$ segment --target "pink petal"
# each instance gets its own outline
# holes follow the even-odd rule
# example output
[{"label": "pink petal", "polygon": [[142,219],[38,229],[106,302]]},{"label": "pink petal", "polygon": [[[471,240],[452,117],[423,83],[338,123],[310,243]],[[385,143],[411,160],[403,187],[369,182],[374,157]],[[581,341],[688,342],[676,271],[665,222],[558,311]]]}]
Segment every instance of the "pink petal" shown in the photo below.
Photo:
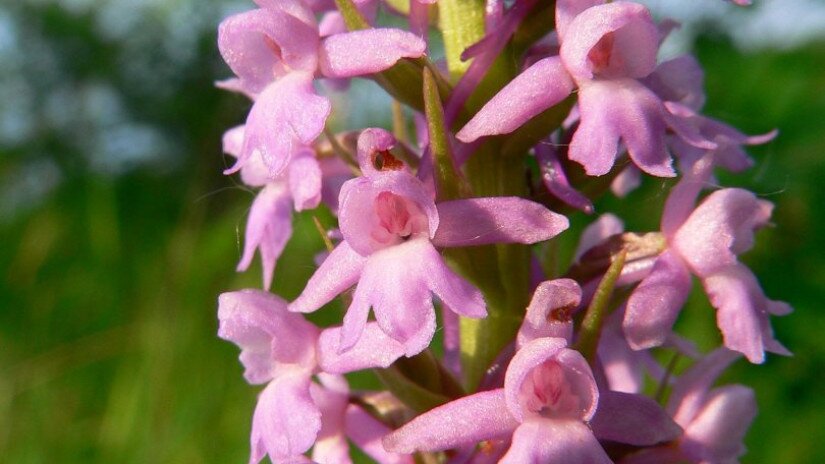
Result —
[{"label": "pink petal", "polygon": [[369,257],[353,298],[353,302],[345,317],[342,330],[341,349],[346,350],[352,347],[360,336],[370,307],[372,307],[379,325],[389,336],[405,345],[407,357],[413,355],[428,347],[435,330],[435,313],[429,292],[433,292],[449,307],[463,314],[478,317],[487,314],[480,292],[451,271],[438,253],[426,239],[415,239],[378,251]]},{"label": "pink petal", "polygon": [[[366,128],[359,134],[357,144],[357,155],[359,166],[363,174],[368,177],[379,175],[382,171],[376,167],[377,156],[381,155],[395,147],[397,142],[394,136],[389,132],[380,128]],[[401,166],[393,166],[393,169],[402,170],[409,173],[408,167],[405,165]]]},{"label": "pink petal", "polygon": [[664,101],[680,103],[694,110],[699,110],[705,102],[705,96],[703,87],[704,81],[704,73],[700,63],[692,55],[683,55],[659,64],[653,72],[642,81]]},{"label": "pink petal", "polygon": [[611,183],[610,187],[613,194],[620,198],[623,198],[638,187],[641,183],[642,179],[640,170],[634,166],[630,165],[621,171],[614,179]]},{"label": "pink petal", "polygon": [[703,157],[691,165],[688,171],[684,173],[684,177],[672,188],[665,204],[661,222],[661,230],[670,240],[687,219],[693,210],[697,198],[712,174],[713,160],[712,155]]},{"label": "pink petal", "polygon": [[442,302],[449,309],[459,315],[470,318],[482,318],[487,316],[486,305],[481,292],[474,286],[450,269],[440,254],[430,243],[420,244],[421,248],[417,272],[428,287]]},{"label": "pink petal", "polygon": [[369,456],[379,464],[413,464],[414,460],[411,456],[389,452],[383,446],[382,439],[392,431],[391,429],[375,419],[367,413],[361,408],[353,404],[347,408],[345,419],[347,436],[361,449]]},{"label": "pink petal", "polygon": [[529,342],[518,351],[510,363],[506,373],[504,387],[507,406],[511,414],[521,422],[536,414],[526,410],[522,400],[523,386],[534,369],[549,361],[557,362],[563,369],[565,380],[570,386],[572,394],[578,397],[579,407],[577,413],[582,420],[589,420],[595,413],[598,401],[598,389],[587,361],[576,351],[565,348],[567,344],[565,340],[560,338],[541,338]]},{"label": "pink petal", "polygon": [[502,388],[467,396],[445,404],[420,415],[405,425],[384,438],[384,445],[387,450],[399,453],[412,453],[416,451],[439,451],[476,443],[480,441],[507,436],[518,426],[518,422],[508,413]]},{"label": "pink petal", "polygon": [[766,298],[752,272],[743,264],[735,264],[703,278],[703,284],[712,304],[717,310],[717,324],[722,332],[725,346],[730,349],[742,353],[753,363],[760,363],[764,361],[764,351],[768,349],[783,354],[789,354],[785,348],[775,342],[769,320],[768,308],[772,302]]},{"label": "pink petal", "polygon": [[267,453],[274,462],[283,462],[302,454],[312,446],[321,427],[321,415],[310,394],[310,371],[297,371],[292,373],[281,375],[272,381],[260,394],[253,418],[251,437],[252,450],[250,463],[258,463]]},{"label": "pink petal", "polygon": [[604,175],[612,169],[618,150],[619,139],[623,139],[630,157],[640,169],[654,176],[671,177],[675,175],[671,166],[672,161],[665,148],[664,138],[665,134],[664,109],[660,100],[648,89],[632,79],[616,79],[589,82],[579,88],[579,110],[581,114],[581,123],[573,136],[569,150],[569,158],[582,164],[588,175]]},{"label": "pink petal", "polygon": [[[329,463],[352,464],[349,454],[349,447],[345,433],[344,418],[349,399],[347,390],[339,391],[332,389],[328,389],[316,384],[311,384],[310,391],[314,402],[321,413],[321,426],[312,450],[312,461],[320,463]],[[341,384],[346,387],[346,380],[340,379]]]},{"label": "pink petal", "polygon": [[289,186],[294,203],[294,207],[296,211],[300,211],[317,207],[321,200],[322,180],[322,174],[321,167],[311,151],[307,150],[294,158],[288,167],[289,173]]},{"label": "pink petal", "polygon": [[757,414],[757,407],[754,392],[749,388],[739,385],[730,385],[713,390],[708,394],[702,409],[697,416],[685,430],[685,436],[681,446],[686,452],[709,462],[732,462],[745,453],[744,438],[749,426]]},{"label": "pink petal", "polygon": [[667,408],[677,422],[684,427],[687,427],[699,411],[709,390],[718,377],[731,363],[739,358],[739,354],[724,348],[718,348],[703,358],[682,374],[674,384],[668,403]]},{"label": "pink petal", "polygon": [[550,142],[545,142],[535,146],[535,157],[538,163],[542,181],[545,186],[551,194],[568,205],[581,210],[588,214],[592,214],[594,210],[593,205],[589,198],[580,192],[574,189],[569,183],[562,164],[556,151]]},{"label": "pink petal", "polygon": [[442,309],[441,313],[443,326],[443,348],[444,352],[442,361],[444,365],[451,373],[457,377],[461,377],[460,346],[460,319],[457,313],[442,304]]},{"label": "pink petal", "polygon": [[260,251],[263,273],[263,288],[268,289],[271,285],[277,261],[292,233],[291,214],[292,206],[286,186],[280,183],[271,183],[262,189],[251,206],[245,234],[243,255],[237,267],[238,272],[247,270],[251,264],[256,249]]},{"label": "pink petal", "polygon": [[[252,187],[261,187],[272,181],[268,169],[263,163],[260,157],[251,157],[246,160],[240,170],[242,182],[245,184]],[[244,124],[227,130],[224,134],[222,139],[224,152],[236,158],[240,158],[246,133]]]},{"label": "pink petal", "polygon": [[543,282],[536,288],[517,336],[517,345],[522,346],[535,339],[545,337],[563,338],[571,344],[573,332],[573,324],[572,317],[579,308],[582,295],[581,287],[572,279],[557,279]]},{"label": "pink petal", "polygon": [[[432,193],[427,191],[424,185],[407,171],[382,171],[371,177],[361,177],[348,181],[342,186],[339,201],[339,225],[344,238],[355,251],[365,256],[387,247],[387,243],[378,240],[373,233],[378,227],[380,220],[376,206],[376,201],[385,191],[398,196],[402,202],[410,201],[424,216],[412,219],[426,221],[425,225],[415,223],[415,227],[423,229],[422,234],[428,238],[434,235],[439,226],[439,217]],[[419,211],[411,211],[407,208],[411,215],[418,215]],[[410,239],[419,237],[411,236]]]},{"label": "pink petal", "polygon": [[673,244],[698,275],[703,276],[736,263],[736,255],[745,252],[753,246],[754,238],[754,230],[763,226],[769,221],[772,209],[772,203],[757,198],[753,193],[742,189],[730,188],[713,192],[697,207],[675,234]]},{"label": "pink petal", "polygon": [[540,60],[516,77],[497,94],[457,133],[456,137],[467,144],[483,136],[510,133],[530,119],[563,100],[573,90],[573,83],[558,57],[551,57]]},{"label": "pink petal", "polygon": [[678,256],[670,251],[664,251],[656,261],[650,274],[638,285],[629,298],[623,324],[623,330],[631,347],[636,350],[645,349],[661,345],[670,333],[673,325],[687,298],[691,287],[690,273]]},{"label": "pink petal", "polygon": [[586,227],[582,233],[576,251],[575,256],[576,262],[580,259],[582,255],[592,248],[598,245],[610,237],[617,234],[624,232],[624,224],[619,218],[611,213],[605,213],[600,216],[593,222]]},{"label": "pink petal", "polygon": [[591,7],[576,16],[570,24],[565,33],[561,44],[560,55],[565,67],[579,84],[597,77],[608,78],[638,78],[645,77],[653,71],[656,65],[656,56],[658,49],[659,33],[646,7],[640,4],[629,2],[617,2]]},{"label": "pink petal", "polygon": [[239,76],[245,89],[252,93],[259,93],[279,76],[291,69],[314,73],[317,63],[318,33],[314,26],[306,24],[299,19],[279,9],[257,9],[231,16],[221,22],[218,32],[218,46],[223,57],[232,70]]},{"label": "pink petal", "polygon": [[432,242],[437,246],[449,247],[479,245],[498,243],[514,243],[531,244],[550,239],[568,228],[569,222],[566,217],[553,212],[538,203],[516,197],[491,197],[466,199],[443,202],[437,204],[440,223]]},{"label": "pink petal", "polygon": [[590,7],[603,4],[606,0],[556,0],[555,20],[556,30],[560,38],[563,40],[566,33],[567,29],[574,18],[582,12]]},{"label": "pink petal", "polygon": [[245,290],[220,294],[218,313],[219,325],[218,336],[237,344],[242,350],[240,359],[245,368],[244,375],[248,382],[255,384],[267,382],[282,369],[291,364],[313,370],[315,363],[315,341],[318,337],[318,329],[298,315],[286,312],[286,303],[278,297],[267,292],[256,290]]},{"label": "pink petal", "polygon": [[658,404],[651,398],[639,394],[635,394],[607,391],[601,394],[597,411],[590,424],[595,436],[602,440],[606,440],[638,446],[649,446],[674,440],[682,435],[682,430]]},{"label": "pink petal", "polygon": [[500,464],[540,464],[553,463],[576,464],[611,464],[612,462],[590,430],[584,423],[574,420],[557,420],[538,418],[534,418],[518,426],[513,436],[513,442],[506,455],[501,459]]},{"label": "pink petal", "polygon": [[644,386],[644,362],[642,358],[648,352],[632,350],[628,344],[624,335],[621,331],[621,318],[615,316],[621,316],[618,311],[612,315],[602,331],[599,339],[598,352],[598,358],[601,364],[604,375],[611,391],[627,393],[640,393]]},{"label": "pink petal", "polygon": [[347,351],[341,352],[340,346],[341,328],[332,328],[322,331],[318,341],[319,365],[324,372],[340,374],[376,367],[389,367],[395,360],[404,355],[405,350],[402,344],[386,335],[375,322],[368,322],[356,344]]},{"label": "pink petal", "polygon": [[281,173],[295,154],[314,141],[323,129],[331,109],[329,99],[316,94],[312,84],[313,79],[310,73],[292,72],[266,87],[255,102],[247,118],[245,139],[241,154],[236,165],[224,173],[229,174],[240,169],[249,158],[259,157],[269,171],[270,178],[275,178]]},{"label": "pink petal", "polygon": [[352,250],[346,242],[341,242],[324,261],[309,280],[305,288],[299,297],[289,305],[288,310],[294,312],[313,312],[332,300],[338,295],[356,283],[362,271],[366,259]]},{"label": "pink petal", "polygon": [[344,78],[376,73],[388,69],[402,58],[416,58],[424,55],[426,48],[426,43],[419,37],[414,34],[399,29],[377,28],[356,31],[333,35],[324,39],[319,50],[321,72],[327,77]]}]

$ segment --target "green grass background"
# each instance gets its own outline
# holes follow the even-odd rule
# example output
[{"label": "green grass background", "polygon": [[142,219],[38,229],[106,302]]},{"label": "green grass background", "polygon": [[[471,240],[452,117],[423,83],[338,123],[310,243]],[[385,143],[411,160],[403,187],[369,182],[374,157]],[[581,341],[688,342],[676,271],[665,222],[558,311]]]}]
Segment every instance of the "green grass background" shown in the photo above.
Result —
[{"label": "green grass background", "polygon": [[[110,78],[137,114],[173,133],[180,142],[174,163],[139,167],[118,175],[97,174],[54,134],[45,133],[16,148],[0,150],[0,176],[12,177],[20,165],[47,152],[60,168],[63,180],[48,195],[0,221],[0,463],[237,463],[247,461],[250,420],[258,388],[244,384],[235,346],[216,338],[216,297],[222,291],[259,286],[259,267],[243,275],[234,273],[247,209],[254,195],[220,174],[226,163],[219,151],[221,130],[242,120],[246,108],[241,99],[213,90],[212,80],[228,75],[216,55],[213,36],[201,37],[198,47],[200,57],[171,84],[174,90],[152,100],[135,94],[117,76],[110,44],[84,32],[89,24],[48,8],[32,10],[38,25],[60,46],[94,51],[67,62],[69,79]],[[760,233],[756,248],[743,258],[756,272],[769,296],[791,302],[796,313],[773,321],[778,336],[796,355],[790,359],[771,356],[763,366],[752,366],[740,361],[724,379],[754,387],[761,411],[747,438],[746,463],[825,463],[825,347],[823,309],[825,282],[825,162],[825,44],[814,44],[795,50],[743,55],[719,39],[702,38],[696,51],[707,72],[708,112],[754,134],[780,127],[781,133],[774,143],[750,150],[758,166],[749,172],[721,177],[725,184],[745,186],[776,203],[775,226]],[[311,254],[322,246],[307,214],[298,215],[295,236],[277,266],[275,291],[287,298],[294,297],[313,270]],[[631,230],[656,229],[662,184],[651,181],[623,202],[607,199],[598,206],[622,211]],[[701,292],[693,297],[678,326],[684,333],[698,338],[703,349],[718,343],[712,312]]]}]

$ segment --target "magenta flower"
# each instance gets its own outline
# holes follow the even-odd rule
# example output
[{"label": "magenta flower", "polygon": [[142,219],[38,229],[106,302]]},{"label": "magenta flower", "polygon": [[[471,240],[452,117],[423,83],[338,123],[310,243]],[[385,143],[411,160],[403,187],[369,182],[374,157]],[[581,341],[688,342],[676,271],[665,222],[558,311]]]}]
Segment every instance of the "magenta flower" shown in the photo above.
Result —
[{"label": "magenta flower", "polygon": [[559,57],[550,57],[538,61],[502,89],[457,135],[461,141],[470,142],[482,136],[509,133],[546,109],[560,102],[577,86],[580,122],[569,147],[568,158],[581,163],[589,175],[604,175],[611,169],[618,154],[619,140],[623,141],[631,159],[641,170],[656,176],[674,176],[670,157],[665,148],[665,134],[668,127],[687,138],[689,143],[711,148],[713,144],[697,138],[678,120],[667,113],[660,98],[638,80],[654,72],[660,34],[646,8],[639,4],[621,1],[604,4],[600,1],[558,2],[556,14],[561,47]]},{"label": "magenta flower", "polygon": [[668,403],[668,410],[685,433],[673,444],[646,449],[622,459],[621,464],[673,464],[687,462],[701,464],[721,464],[738,462],[738,457],[745,453],[743,442],[744,436],[757,411],[754,393],[751,389],[740,385],[730,385],[711,389],[713,382],[730,363],[739,357],[733,352],[720,348],[697,363],[676,381]]},{"label": "magenta flower", "polygon": [[[252,158],[240,168],[242,182],[252,187],[264,187],[257,196],[250,209],[244,241],[244,250],[237,268],[239,272],[247,270],[251,264],[256,250],[260,252],[263,271],[263,289],[269,289],[273,278],[276,263],[292,233],[292,210],[298,211],[315,208],[321,200],[323,182],[321,168],[312,149],[304,148],[291,158],[283,173],[273,179],[260,158]],[[239,126],[229,130],[224,134],[223,143],[225,152],[237,158],[244,138],[245,126]]]},{"label": "magenta flower", "polygon": [[435,330],[435,315],[430,294],[434,294],[449,308],[462,316],[478,318],[486,316],[486,307],[480,291],[452,271],[435,247],[477,245],[495,243],[533,243],[551,238],[568,227],[567,219],[535,203],[519,198],[480,198],[442,202],[436,205],[431,191],[387,151],[396,143],[391,134],[379,129],[366,129],[358,139],[358,156],[363,176],[349,181],[341,188],[339,220],[343,240],[317,270],[302,293],[290,306],[290,311],[309,312],[316,310],[353,285],[357,285],[341,331],[340,351],[347,351],[358,341],[372,307],[379,326],[392,338],[404,344],[408,357],[428,347]]},{"label": "magenta flower", "polygon": [[288,0],[276,2],[260,0],[261,8],[232,16],[224,20],[219,27],[218,43],[222,56],[239,78],[229,86],[254,97],[255,101],[246,122],[246,132],[237,163],[227,173],[235,172],[251,159],[259,157],[271,177],[276,177],[302,148],[308,145],[321,133],[331,109],[329,99],[316,94],[312,84],[317,74],[331,78],[342,78],[371,74],[387,69],[402,58],[423,56],[426,45],[418,36],[396,29],[372,29],[331,35],[322,39],[313,13],[301,0]]},{"label": "magenta flower", "polygon": [[422,414],[384,439],[385,448],[393,452],[436,451],[460,447],[491,439],[501,439],[512,435],[512,444],[499,463],[531,463],[562,462],[571,464],[582,463],[607,463],[611,462],[586,424],[595,414],[599,395],[594,378],[585,360],[578,352],[565,348],[566,342],[559,338],[539,338],[528,343],[518,351],[508,367],[503,388],[477,393],[446,404]]},{"label": "magenta flower", "polygon": [[[381,463],[411,462],[405,458],[387,453],[377,446],[378,440],[389,430],[362,411],[353,411],[347,406],[346,383],[342,378],[320,373],[318,341],[322,332],[301,316],[287,311],[285,302],[273,294],[257,290],[223,293],[218,300],[219,336],[241,347],[240,359],[245,368],[244,377],[252,384],[268,383],[261,393],[253,416],[250,463],[257,463],[267,455],[275,462],[301,462],[302,455],[318,441],[320,446],[313,451],[313,458],[322,464],[344,462],[329,457],[340,456],[347,436]],[[363,340],[373,346],[356,345],[355,353],[372,353],[381,347],[383,358],[372,355],[359,359],[352,355],[339,370],[348,373],[347,368],[385,367],[404,352],[370,325],[367,330],[371,335]],[[312,383],[312,375],[318,375],[321,384]]]},{"label": "magenta flower", "polygon": [[662,231],[667,241],[667,248],[656,260],[649,275],[645,277],[629,298],[623,326],[628,341],[635,350],[660,345],[670,332],[673,324],[690,291],[690,274],[698,276],[717,311],[717,324],[722,332],[725,346],[742,353],[753,363],[763,362],[765,350],[783,354],[789,353],[773,336],[768,315],[784,315],[792,310],[786,303],[769,300],[765,296],[751,271],[737,260],[737,255],[753,247],[753,231],[768,223],[773,204],[756,198],[752,193],[741,189],[730,188],[715,191],[693,210],[695,201],[711,171],[712,161],[711,155],[700,160],[670,194],[662,218]]}]

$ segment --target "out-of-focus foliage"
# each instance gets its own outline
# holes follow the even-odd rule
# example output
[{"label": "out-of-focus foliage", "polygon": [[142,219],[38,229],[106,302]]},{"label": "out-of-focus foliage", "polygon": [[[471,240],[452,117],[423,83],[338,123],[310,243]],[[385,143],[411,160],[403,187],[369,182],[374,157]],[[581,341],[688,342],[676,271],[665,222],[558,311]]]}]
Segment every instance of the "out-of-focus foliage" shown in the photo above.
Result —
[{"label": "out-of-focus foliage", "polygon": [[[35,1],[0,7],[0,55],[17,59],[0,60],[0,398],[0,461],[15,463],[245,462],[248,451],[249,420],[257,389],[243,383],[236,347],[216,338],[216,296],[220,291],[259,286],[259,268],[239,276],[233,272],[251,193],[219,174],[226,163],[220,154],[220,132],[243,118],[245,100],[213,89],[211,81],[229,75],[216,54],[214,27],[226,10],[213,1]],[[776,142],[749,150],[758,161],[755,170],[722,179],[726,184],[745,185],[777,204],[774,228],[759,233],[756,249],[745,256],[771,297],[791,301],[797,313],[774,321],[779,336],[797,355],[792,358],[770,357],[765,366],[738,365],[725,379],[755,387],[761,410],[747,441],[750,451],[744,463],[825,462],[825,429],[818,425],[825,409],[820,380],[825,359],[820,306],[825,299],[825,262],[819,237],[825,236],[824,188],[825,43],[791,51],[741,55],[725,42],[702,39],[697,53],[707,72],[708,112],[753,134],[780,127]],[[309,213],[299,216],[295,236],[276,269],[276,292],[293,298],[313,270],[312,254],[322,248]],[[625,212],[629,228],[654,230],[659,219],[646,214],[663,200],[659,183],[650,181],[624,203],[609,199],[610,207]],[[680,324],[680,330],[709,332],[704,349],[718,342],[712,312],[704,299],[695,298]]]}]

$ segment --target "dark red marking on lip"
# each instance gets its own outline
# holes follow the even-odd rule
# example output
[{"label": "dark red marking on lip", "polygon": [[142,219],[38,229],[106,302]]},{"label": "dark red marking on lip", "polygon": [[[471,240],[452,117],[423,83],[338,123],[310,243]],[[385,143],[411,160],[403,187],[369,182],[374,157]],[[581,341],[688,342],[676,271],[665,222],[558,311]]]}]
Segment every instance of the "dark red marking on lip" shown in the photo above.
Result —
[{"label": "dark red marking on lip", "polygon": [[387,150],[373,152],[372,163],[375,169],[379,171],[395,171],[403,169],[404,163],[395,157]]}]

